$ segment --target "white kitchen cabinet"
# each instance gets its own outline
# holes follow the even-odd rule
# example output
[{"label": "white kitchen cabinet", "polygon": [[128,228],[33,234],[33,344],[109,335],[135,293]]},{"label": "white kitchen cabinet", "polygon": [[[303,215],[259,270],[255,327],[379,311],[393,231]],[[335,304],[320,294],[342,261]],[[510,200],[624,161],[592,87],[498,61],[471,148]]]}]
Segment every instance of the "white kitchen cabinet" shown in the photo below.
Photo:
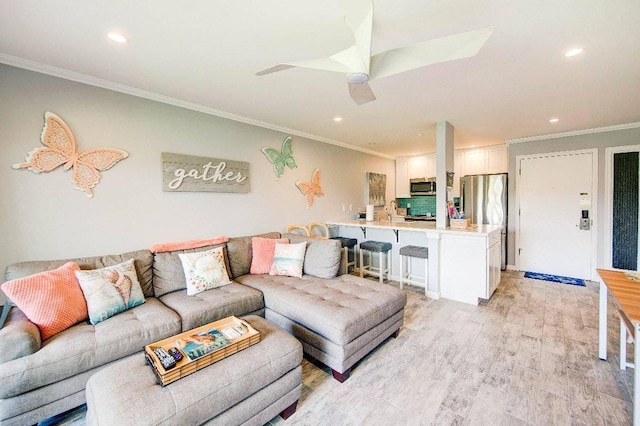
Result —
[{"label": "white kitchen cabinet", "polygon": [[490,238],[490,246],[487,251],[488,263],[488,298],[490,298],[500,282],[501,276],[501,238],[494,238],[492,242]]},{"label": "white kitchen cabinet", "polygon": [[487,173],[486,158],[486,151],[483,149],[476,149],[478,150],[464,151],[464,171],[465,175],[483,174]]},{"label": "white kitchen cabinet", "polygon": [[395,198],[410,198],[410,193],[409,170],[408,168],[409,164],[409,158],[398,158],[396,161],[396,191]]},{"label": "white kitchen cabinet", "polygon": [[[454,150],[454,185],[450,197],[460,197],[460,179],[466,175],[496,173],[508,173],[508,148],[505,144],[469,150]],[[410,188],[409,180],[413,178],[428,178],[435,177],[437,173],[437,164],[436,153],[400,158],[396,160],[396,197],[400,198],[409,197]]]},{"label": "white kitchen cabinet", "polygon": [[429,178],[436,177],[437,166],[437,162],[436,155],[434,152],[433,154],[429,154],[425,156],[425,177]]},{"label": "white kitchen cabinet", "polygon": [[419,156],[411,157],[409,160],[408,171],[409,169],[409,178],[422,178],[427,177],[426,173],[427,161],[426,155],[421,155]]},{"label": "white kitchen cabinet", "polygon": [[441,262],[440,289],[442,297],[476,305],[478,304],[478,299],[489,299],[500,281],[501,248],[501,229],[497,228],[486,236],[467,235],[463,233],[457,234],[441,234],[440,249]]},{"label": "white kitchen cabinet", "polygon": [[508,149],[506,145],[491,147],[486,148],[486,173],[508,173]]}]

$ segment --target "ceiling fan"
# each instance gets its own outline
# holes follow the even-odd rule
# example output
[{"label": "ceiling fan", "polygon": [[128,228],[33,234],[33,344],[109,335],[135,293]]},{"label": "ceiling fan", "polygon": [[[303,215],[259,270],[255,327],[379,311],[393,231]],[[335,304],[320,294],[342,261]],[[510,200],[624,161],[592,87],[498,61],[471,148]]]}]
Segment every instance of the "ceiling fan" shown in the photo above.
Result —
[{"label": "ceiling fan", "polygon": [[494,31],[494,27],[486,28],[427,41],[408,46],[390,50],[371,56],[371,43],[373,27],[373,0],[340,0],[345,14],[345,20],[355,39],[354,45],[327,58],[313,59],[279,64],[254,73],[259,76],[295,67],[301,67],[346,73],[350,96],[359,106],[376,99],[368,83],[370,81],[434,64],[475,56]]}]

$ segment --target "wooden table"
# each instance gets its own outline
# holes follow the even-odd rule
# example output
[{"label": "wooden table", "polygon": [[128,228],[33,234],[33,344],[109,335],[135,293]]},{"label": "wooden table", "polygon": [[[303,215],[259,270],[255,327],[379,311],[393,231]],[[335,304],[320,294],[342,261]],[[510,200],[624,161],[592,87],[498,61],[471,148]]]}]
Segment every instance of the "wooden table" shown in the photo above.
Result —
[{"label": "wooden table", "polygon": [[[599,293],[599,358],[603,360],[607,360],[607,289],[609,290],[620,307],[623,314],[633,327],[634,341],[634,360],[633,417],[633,422],[634,426],[640,426],[640,372],[638,371],[640,364],[640,282],[632,280],[626,277],[625,273],[620,271],[596,269],[601,278]],[[625,362],[627,360],[621,360],[621,364]]]}]

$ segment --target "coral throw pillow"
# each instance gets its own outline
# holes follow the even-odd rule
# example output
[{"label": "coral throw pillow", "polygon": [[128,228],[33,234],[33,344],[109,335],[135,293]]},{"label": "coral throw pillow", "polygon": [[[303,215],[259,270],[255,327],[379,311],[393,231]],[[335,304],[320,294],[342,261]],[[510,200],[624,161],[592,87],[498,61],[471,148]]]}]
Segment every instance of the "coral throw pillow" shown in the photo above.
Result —
[{"label": "coral throw pillow", "polygon": [[270,271],[274,260],[275,246],[276,242],[286,244],[290,242],[288,238],[275,239],[258,237],[252,237],[252,259],[250,271],[250,274],[268,274]]},{"label": "coral throw pillow", "polygon": [[135,271],[134,258],[116,265],[94,270],[83,270],[75,272],[87,303],[90,322],[94,325],[130,308],[143,304],[146,301]]},{"label": "coral throw pillow", "polygon": [[302,277],[303,266],[306,248],[306,242],[295,244],[288,244],[276,243],[273,264],[269,274],[274,275],[290,276],[300,278]]},{"label": "coral throw pillow", "polygon": [[221,247],[202,252],[188,253],[179,253],[185,276],[188,296],[195,295],[204,291],[231,284],[225,263],[224,249]]},{"label": "coral throw pillow", "polygon": [[80,270],[79,266],[73,262],[69,262],[56,269],[36,274],[4,283],[1,288],[9,299],[25,314],[30,321],[37,325],[40,331],[42,340],[45,340],[77,323],[87,319],[88,315],[86,302],[79,284],[74,272]]}]

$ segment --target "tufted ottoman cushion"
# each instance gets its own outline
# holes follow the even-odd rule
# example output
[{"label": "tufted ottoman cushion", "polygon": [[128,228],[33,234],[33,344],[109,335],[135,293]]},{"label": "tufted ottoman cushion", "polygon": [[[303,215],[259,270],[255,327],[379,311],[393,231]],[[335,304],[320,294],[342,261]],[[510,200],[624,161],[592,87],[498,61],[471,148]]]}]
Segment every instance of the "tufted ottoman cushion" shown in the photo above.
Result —
[{"label": "tufted ottoman cushion", "polygon": [[261,291],[264,296],[266,318],[287,330],[302,342],[306,352],[328,365],[339,373],[343,373],[384,339],[398,330],[402,324],[406,295],[397,288],[350,275],[342,275],[332,279],[322,279],[307,275],[300,278],[264,275],[246,275],[235,279],[240,283]]},{"label": "tufted ottoman cushion", "polygon": [[86,387],[87,414],[86,425],[137,425],[195,425],[206,424],[221,425],[242,424],[263,425],[279,413],[285,418],[294,412],[302,389],[302,349],[300,343],[277,327],[257,316],[247,316],[246,320],[262,333],[261,342],[208,366],[164,387],[157,384],[155,377],[141,352],[112,364],[91,376]]}]

